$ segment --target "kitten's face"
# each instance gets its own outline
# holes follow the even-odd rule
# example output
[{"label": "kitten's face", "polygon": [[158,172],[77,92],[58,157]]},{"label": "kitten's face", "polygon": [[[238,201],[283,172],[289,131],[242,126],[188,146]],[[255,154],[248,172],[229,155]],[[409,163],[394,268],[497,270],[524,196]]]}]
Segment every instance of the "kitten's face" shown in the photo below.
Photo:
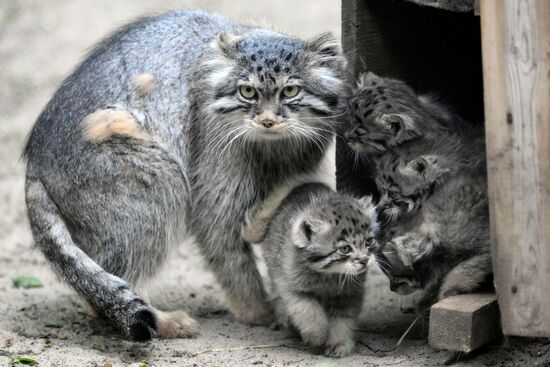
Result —
[{"label": "kitten's face", "polygon": [[405,235],[393,239],[385,244],[382,252],[376,255],[378,262],[390,281],[390,290],[402,295],[408,295],[424,287],[425,279],[422,279],[420,268],[425,265],[425,261],[432,252],[433,245],[429,237],[421,235],[415,232],[412,232]]},{"label": "kitten's face", "polygon": [[375,239],[377,228],[374,208],[368,198],[368,205],[357,200],[351,200],[347,202],[331,203],[309,211],[295,223],[293,230],[293,242],[300,250],[300,254],[307,267],[317,272],[324,273],[355,275],[367,271],[367,264],[370,259],[370,252],[377,244]]},{"label": "kitten's face", "polygon": [[419,134],[412,117],[411,111],[421,109],[421,104],[413,90],[403,82],[387,78],[379,77],[371,73],[360,75],[357,85],[350,103],[353,128],[345,134],[348,145],[356,154],[380,155],[390,148],[397,146],[405,141],[416,138]]},{"label": "kitten's face", "polygon": [[334,37],[325,34],[309,42],[283,37],[268,36],[240,37],[221,33],[213,44],[220,54],[209,62],[212,68],[208,81],[213,90],[213,100],[209,107],[212,115],[216,116],[226,133],[225,138],[259,142],[288,139],[322,145],[334,130],[335,117],[341,114],[344,107],[344,85],[339,76],[342,72],[344,61]]},{"label": "kitten's face", "polygon": [[396,123],[392,123],[382,115],[372,119],[358,119],[353,129],[345,133],[345,137],[349,147],[356,153],[370,155],[379,155],[384,153],[389,148],[387,147],[395,146],[395,138],[398,128]]},{"label": "kitten's face", "polygon": [[380,217],[390,222],[393,222],[402,216],[417,210],[421,208],[423,203],[433,190],[437,180],[449,170],[441,167],[439,157],[432,155],[424,155],[409,161],[404,157],[398,154],[385,154],[377,163],[377,169],[376,184],[380,194],[380,201],[378,205]]}]

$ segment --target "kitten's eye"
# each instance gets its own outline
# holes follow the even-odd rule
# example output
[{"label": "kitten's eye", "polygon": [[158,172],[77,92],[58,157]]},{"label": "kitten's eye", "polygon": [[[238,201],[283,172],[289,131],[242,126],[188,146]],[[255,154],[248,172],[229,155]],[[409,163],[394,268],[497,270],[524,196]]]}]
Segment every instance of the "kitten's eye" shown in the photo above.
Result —
[{"label": "kitten's eye", "polygon": [[347,254],[351,252],[352,250],[351,246],[347,245],[340,247],[339,251],[344,254]]},{"label": "kitten's eye", "polygon": [[390,191],[388,192],[388,196],[391,200],[395,200],[399,198],[399,196],[396,192]]},{"label": "kitten's eye", "polygon": [[372,237],[365,240],[365,247],[370,248],[368,247],[372,247],[375,243],[374,237],[373,239]]},{"label": "kitten's eye", "polygon": [[367,131],[363,128],[360,127],[355,130],[355,131],[357,135],[358,136],[362,136],[367,134]]},{"label": "kitten's eye", "polygon": [[239,92],[241,95],[243,97],[247,99],[251,99],[255,97],[257,93],[255,89],[251,86],[247,85],[243,85],[239,87]]},{"label": "kitten's eye", "polygon": [[283,89],[282,93],[284,97],[289,98],[295,97],[299,92],[301,88],[299,86],[293,85],[291,86],[287,86]]}]

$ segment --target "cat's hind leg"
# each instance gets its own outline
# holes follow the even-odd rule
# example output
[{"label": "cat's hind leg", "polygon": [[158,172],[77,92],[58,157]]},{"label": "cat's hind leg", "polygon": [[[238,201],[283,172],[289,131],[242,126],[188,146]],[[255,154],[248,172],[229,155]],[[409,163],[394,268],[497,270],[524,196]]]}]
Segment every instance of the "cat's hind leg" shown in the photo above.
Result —
[{"label": "cat's hind leg", "polygon": [[485,282],[492,272],[492,263],[490,254],[486,253],[471,258],[459,264],[446,275],[439,291],[439,300],[455,295],[469,293],[477,289]]},{"label": "cat's hind leg", "polygon": [[[169,247],[177,243],[183,236],[189,196],[188,182],[183,164],[178,157],[140,129],[140,124],[128,113],[122,110],[104,109],[90,114],[83,122],[82,139],[64,145],[64,151],[51,158],[44,154],[30,154],[28,163],[25,189],[29,220],[35,241],[58,274],[100,313],[105,316],[127,336],[136,340],[146,340],[158,335],[160,322],[166,319],[174,319],[158,313],[130,289],[142,280],[152,276],[166,259]],[[184,332],[176,332],[181,337]]]}]

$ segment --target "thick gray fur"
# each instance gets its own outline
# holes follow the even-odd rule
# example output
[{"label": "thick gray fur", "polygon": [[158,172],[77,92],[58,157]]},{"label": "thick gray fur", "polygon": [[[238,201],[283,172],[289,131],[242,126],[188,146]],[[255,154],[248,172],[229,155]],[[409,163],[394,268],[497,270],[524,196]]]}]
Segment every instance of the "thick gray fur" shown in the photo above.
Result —
[{"label": "thick gray fur", "polygon": [[385,224],[396,221],[402,218],[413,214],[422,207],[424,201],[436,190],[450,179],[454,178],[458,175],[468,174],[475,171],[478,175],[477,167],[485,165],[484,137],[480,129],[465,125],[461,132],[454,132],[433,137],[428,137],[404,143],[398,147],[387,151],[376,160],[374,174],[376,184],[380,197],[379,203],[380,219]]},{"label": "thick gray fur", "polygon": [[376,75],[372,71],[359,76],[350,101],[350,118],[352,122],[352,127],[345,135],[348,144],[354,153],[356,161],[367,160],[372,160],[390,149],[395,149],[407,141],[433,137],[450,133],[459,130],[463,125],[463,121],[443,105],[438,102],[435,97],[427,95],[419,95],[409,86],[402,81]]},{"label": "thick gray fur", "polygon": [[486,169],[484,162],[480,162],[477,166],[456,174],[433,192],[416,215],[387,228],[385,235],[387,241],[380,256],[382,267],[388,274],[392,290],[402,294],[407,294],[421,289],[424,295],[415,307],[419,312],[425,310],[436,300],[463,293],[469,293],[487,285],[492,272],[489,231],[489,218],[487,194]]},{"label": "thick gray fur", "polygon": [[[245,212],[268,195],[274,186],[293,175],[315,170],[325,151],[325,147],[345,110],[345,89],[341,81],[344,63],[333,36],[323,35],[308,42],[263,29],[238,25],[218,16],[198,11],[172,13],[140,20],[125,27],[99,44],[64,82],[39,117],[28,139],[24,154],[28,161],[25,190],[30,224],[38,246],[61,276],[100,312],[107,317],[129,337],[144,340],[157,335],[160,314],[135,293],[136,289],[158,270],[172,247],[188,235],[196,238],[209,265],[225,290],[233,310],[241,320],[251,323],[266,322],[270,315],[252,253],[240,234]],[[93,112],[110,108],[127,111],[138,126],[140,134],[115,133],[99,142],[84,138],[82,121]],[[275,134],[263,130],[253,119],[267,110],[283,121]],[[293,76],[301,86],[300,94],[292,100],[282,100],[280,89],[285,76]],[[149,93],[137,93],[132,83],[134,77],[149,72],[156,79]],[[242,100],[237,83],[255,83],[259,97],[254,101]],[[169,335],[186,336],[188,331]]]},{"label": "thick gray fur", "polygon": [[283,326],[291,326],[298,330],[303,340],[311,346],[324,348],[326,356],[341,357],[351,353],[355,344],[354,330],[363,300],[367,263],[370,258],[370,248],[375,247],[378,227],[375,210],[369,197],[357,199],[347,195],[336,193],[323,184],[306,184],[295,189],[284,199],[271,220],[264,239],[261,243],[270,278],[277,323]]},{"label": "thick gray fur", "polygon": [[380,193],[379,216],[384,229],[383,240],[383,252],[379,255],[380,263],[390,279],[390,289],[405,295],[420,289],[424,293],[418,304],[413,307],[419,312],[428,308],[435,300],[462,293],[469,293],[485,285],[492,272],[489,237],[489,217],[487,195],[487,183],[484,138],[481,129],[465,125],[462,130],[446,134],[407,142],[383,154],[376,163],[376,178],[377,188]]}]

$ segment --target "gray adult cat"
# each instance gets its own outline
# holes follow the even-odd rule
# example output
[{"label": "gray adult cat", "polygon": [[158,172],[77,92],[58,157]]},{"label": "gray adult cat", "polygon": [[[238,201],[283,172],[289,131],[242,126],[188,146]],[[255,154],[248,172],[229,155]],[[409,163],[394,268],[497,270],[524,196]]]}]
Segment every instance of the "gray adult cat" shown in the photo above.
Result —
[{"label": "gray adult cat", "polygon": [[136,340],[146,340],[152,337],[183,337],[192,334],[192,319],[184,312],[166,313],[156,310],[136,294],[140,285],[156,272],[173,246],[189,235],[195,236],[206,260],[225,290],[231,307],[240,319],[249,323],[268,323],[271,315],[252,253],[240,236],[246,210],[263,200],[278,183],[293,175],[315,171],[327,155],[327,148],[334,144],[333,133],[345,108],[345,88],[341,78],[345,62],[334,37],[324,34],[310,41],[304,41],[264,29],[238,25],[218,16],[196,11],[170,13],[140,20],[125,27],[99,44],[73,74],[66,79],[39,117],[29,138],[24,154],[28,161],[25,190],[30,224],[36,242],[55,269],[73,288],[126,335]]}]

